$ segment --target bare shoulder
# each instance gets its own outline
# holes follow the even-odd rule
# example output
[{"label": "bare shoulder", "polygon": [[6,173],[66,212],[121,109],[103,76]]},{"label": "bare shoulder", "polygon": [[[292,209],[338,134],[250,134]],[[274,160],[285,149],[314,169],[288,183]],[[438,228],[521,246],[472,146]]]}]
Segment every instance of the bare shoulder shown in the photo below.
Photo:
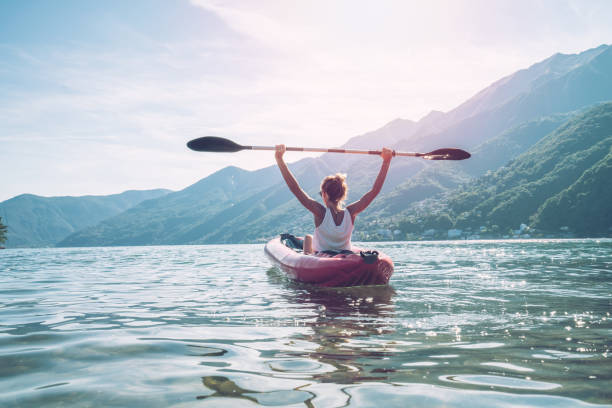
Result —
[{"label": "bare shoulder", "polygon": [[306,208],[316,216],[320,215],[325,213],[325,207],[317,201],[309,197],[308,198],[305,204],[303,203]]},{"label": "bare shoulder", "polygon": [[359,200],[350,204],[346,207],[347,210],[351,216],[353,221],[358,214],[364,210],[366,206],[364,205],[363,198]]},{"label": "bare shoulder", "polygon": [[347,206],[346,209],[346,210],[351,218],[351,221],[353,225],[355,222],[356,217],[359,212],[357,210],[355,205],[352,205],[355,204],[357,204],[355,203],[352,204]]},{"label": "bare shoulder", "polygon": [[315,227],[317,227],[322,223],[325,216],[325,214],[326,210],[324,206],[318,202],[315,202],[316,204],[314,211],[311,210],[314,216],[314,219]]},{"label": "bare shoulder", "polygon": [[326,210],[324,206],[318,202],[315,201],[315,206],[314,211],[312,211],[315,216],[315,218],[319,218],[322,220],[324,218]]}]

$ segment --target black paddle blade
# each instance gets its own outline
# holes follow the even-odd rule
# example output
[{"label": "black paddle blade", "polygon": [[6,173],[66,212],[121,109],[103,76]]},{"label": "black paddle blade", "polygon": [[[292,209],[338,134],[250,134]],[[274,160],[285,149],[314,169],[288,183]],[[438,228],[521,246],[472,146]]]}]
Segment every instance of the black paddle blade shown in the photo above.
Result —
[{"label": "black paddle blade", "polygon": [[191,140],[187,143],[187,147],[195,151],[204,152],[237,152],[246,148],[230,140],[224,138],[213,136],[206,136]]},{"label": "black paddle blade", "polygon": [[424,159],[433,160],[462,160],[470,158],[471,154],[466,151],[460,149],[454,148],[441,148],[443,149],[438,149],[431,152],[427,153],[422,156]]}]

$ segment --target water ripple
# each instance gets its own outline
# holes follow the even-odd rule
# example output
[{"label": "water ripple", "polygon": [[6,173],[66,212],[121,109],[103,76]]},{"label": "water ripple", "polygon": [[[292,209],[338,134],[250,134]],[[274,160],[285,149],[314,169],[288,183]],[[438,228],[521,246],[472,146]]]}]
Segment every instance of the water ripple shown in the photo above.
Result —
[{"label": "water ripple", "polygon": [[97,248],[6,250],[0,252],[0,401],[2,407],[75,406],[297,406],[310,407],[359,406],[470,406],[495,407],[553,406],[578,407],[612,405],[610,350],[612,290],[612,240],[507,241],[382,243],[374,245],[391,255],[397,267],[389,287],[322,289],[292,283],[269,264],[259,245]]}]

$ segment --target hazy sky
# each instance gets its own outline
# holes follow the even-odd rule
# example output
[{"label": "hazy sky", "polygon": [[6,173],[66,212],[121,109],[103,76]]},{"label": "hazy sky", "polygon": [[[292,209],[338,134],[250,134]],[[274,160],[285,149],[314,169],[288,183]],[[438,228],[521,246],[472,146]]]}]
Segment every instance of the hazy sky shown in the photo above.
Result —
[{"label": "hazy sky", "polygon": [[[242,144],[334,147],[357,135],[376,129],[396,118],[417,120],[432,110],[448,111],[492,82],[558,52],[575,53],[612,41],[612,1],[578,0],[363,1],[355,0],[296,1],[138,0],[0,1],[0,201],[25,192],[47,196],[117,193],[129,189],[165,188],[180,189],[229,164],[251,169],[274,163],[272,153],[205,154],[188,151],[184,144],[192,138],[212,134],[230,138]],[[287,157],[291,161],[304,157],[294,153]]]}]

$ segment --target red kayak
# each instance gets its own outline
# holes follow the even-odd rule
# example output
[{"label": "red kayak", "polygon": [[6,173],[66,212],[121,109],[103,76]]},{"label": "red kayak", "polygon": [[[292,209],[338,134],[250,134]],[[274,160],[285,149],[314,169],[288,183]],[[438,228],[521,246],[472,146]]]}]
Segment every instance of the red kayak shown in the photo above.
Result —
[{"label": "red kayak", "polygon": [[300,282],[328,287],[341,287],[371,285],[383,285],[387,284],[393,272],[394,265],[390,257],[380,252],[374,251],[366,251],[355,247],[351,253],[330,254],[319,252],[313,255],[305,255],[300,251],[290,247],[291,243],[281,237],[277,237],[266,244],[264,249],[267,256],[290,278]]}]

